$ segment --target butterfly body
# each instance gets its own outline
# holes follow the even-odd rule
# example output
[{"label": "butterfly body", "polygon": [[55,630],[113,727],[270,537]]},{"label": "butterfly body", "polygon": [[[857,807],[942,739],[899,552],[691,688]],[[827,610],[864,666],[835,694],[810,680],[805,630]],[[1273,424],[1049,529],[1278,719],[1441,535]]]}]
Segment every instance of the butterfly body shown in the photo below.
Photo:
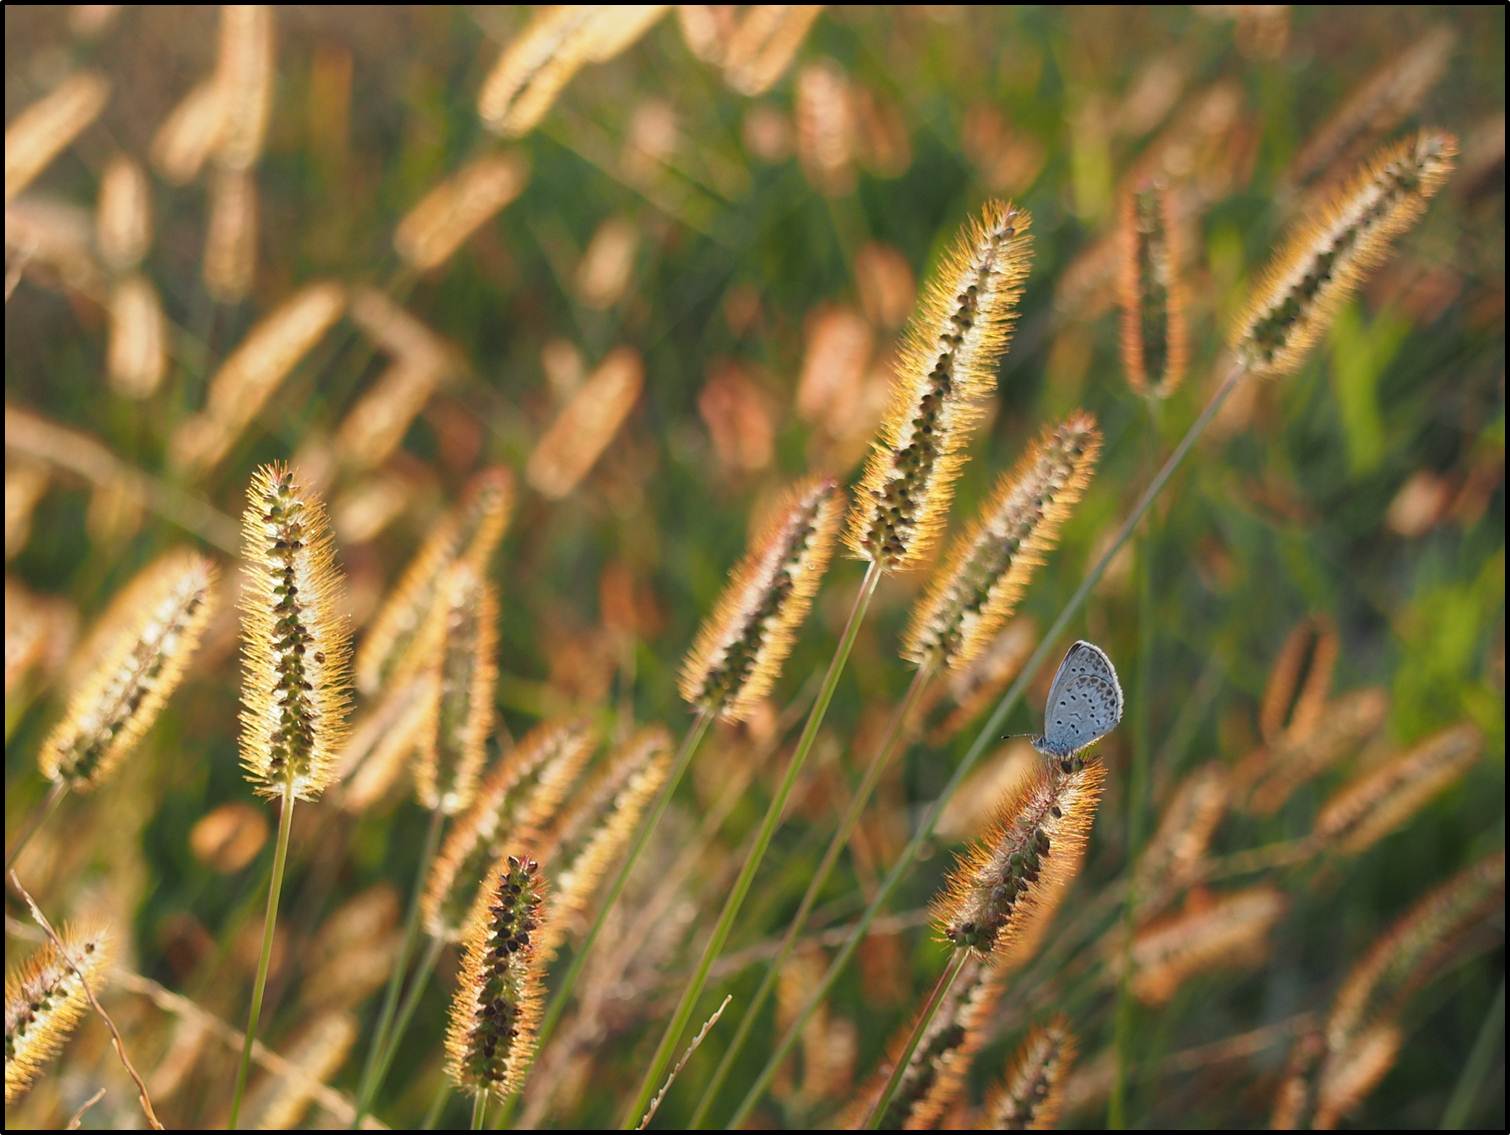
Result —
[{"label": "butterfly body", "polygon": [[1044,733],[1031,741],[1037,751],[1047,756],[1061,758],[1069,757],[1092,744],[1116,727],[1123,715],[1124,699],[1115,670],[1105,652],[1090,642],[1080,640],[1071,646],[1054,677],[1046,703]]}]

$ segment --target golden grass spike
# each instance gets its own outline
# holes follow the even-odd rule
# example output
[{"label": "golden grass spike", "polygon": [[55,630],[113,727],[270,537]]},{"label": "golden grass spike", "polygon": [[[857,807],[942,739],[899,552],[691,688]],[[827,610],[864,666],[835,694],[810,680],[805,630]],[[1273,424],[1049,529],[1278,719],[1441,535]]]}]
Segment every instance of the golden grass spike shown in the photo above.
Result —
[{"label": "golden grass spike", "polygon": [[1394,1064],[1404,1040],[1402,1029],[1393,1023],[1386,1022],[1372,1026],[1352,1041],[1346,1049],[1329,1057],[1321,1071],[1316,1093],[1316,1109],[1310,1126],[1314,1130],[1333,1130],[1344,1116],[1355,1110],[1374,1089]]},{"label": "golden grass spike", "polygon": [[276,463],[259,467],[252,478],[243,519],[243,586],[241,595],[243,662],[241,757],[246,776],[260,795],[276,799],[288,787],[295,799],[316,800],[331,781],[348,730],[350,638],[342,601],[344,587],[324,506],[286,465]]},{"label": "golden grass spike", "polygon": [[1456,137],[1437,130],[1425,130],[1381,150],[1311,218],[1297,226],[1280,253],[1270,262],[1254,289],[1250,305],[1234,327],[1232,347],[1238,362],[1254,375],[1279,376],[1296,370],[1339,306],[1351,296],[1366,273],[1387,257],[1390,242],[1416,222],[1451,170],[1458,150]]},{"label": "golden grass spike", "polygon": [[1185,981],[1197,974],[1220,969],[1258,964],[1267,954],[1269,932],[1283,915],[1287,905],[1285,897],[1276,887],[1260,885],[1220,896],[1146,926],[1136,934],[1131,949],[1132,974],[1129,988],[1141,1002],[1157,1005],[1167,1002]]},{"label": "golden grass spike", "polygon": [[445,263],[475,231],[494,216],[522,192],[528,177],[528,163],[517,154],[490,154],[470,162],[429,192],[404,216],[395,230],[394,245],[400,259],[421,272],[431,271]]},{"label": "golden grass spike", "polygon": [[4,555],[7,562],[20,553],[29,541],[36,506],[48,489],[51,479],[47,469],[40,463],[24,460],[5,461],[4,476]]},{"label": "golden grass spike", "polygon": [[64,926],[59,936],[67,950],[65,955],[50,940],[7,974],[5,989],[5,1103],[9,1105],[24,1095],[48,1061],[59,1054],[67,1038],[88,1007],[88,999],[74,966],[97,995],[102,988],[112,951],[110,934],[101,926]]},{"label": "golden grass spike", "polygon": [[994,829],[959,857],[942,894],[933,901],[933,917],[943,937],[959,948],[1003,959],[1012,952],[1016,941],[1056,907],[1066,887],[1079,870],[1104,784],[1106,770],[1099,760],[1074,757],[1055,762],[1001,801]]},{"label": "golden grass spike", "polygon": [[914,611],[903,642],[902,657],[920,666],[932,659],[953,670],[969,663],[983,652],[1011,616],[1034,571],[1056,544],[1060,531],[1072,508],[1083,496],[1101,449],[1101,436],[1092,415],[1078,410],[1058,426],[1045,430],[1008,474],[1001,478],[977,517],[953,543],[943,567],[936,573]]},{"label": "golden grass spike", "polygon": [[948,700],[954,706],[929,733],[929,743],[936,746],[945,743],[997,702],[1018,673],[1038,642],[1038,628],[1030,618],[1019,616],[1011,621],[973,661],[946,674],[946,684],[932,685],[923,698],[929,713],[936,703]]},{"label": "golden grass spike", "polygon": [[1164,399],[1175,391],[1184,377],[1188,354],[1184,288],[1181,273],[1182,253],[1170,195],[1165,187],[1157,183],[1123,193],[1119,237],[1121,245],[1119,288],[1122,311],[1121,336],[1123,366],[1134,392]]},{"label": "golden grass spike", "polygon": [[200,415],[185,422],[173,439],[171,449],[178,465],[204,473],[219,463],[297,365],[337,320],[345,305],[345,289],[332,281],[308,285],[255,325],[210,379],[206,407]]},{"label": "golden grass spike", "polygon": [[431,617],[437,625],[430,635],[436,642],[432,666],[434,686],[430,726],[415,767],[416,790],[421,805],[452,816],[467,808],[474,797],[485,754],[486,741],[492,729],[496,664],[498,605],[495,591],[474,564],[463,560],[452,566],[443,582]]},{"label": "golden grass spike", "polygon": [[567,864],[553,879],[553,897],[549,906],[548,925],[540,943],[542,964],[548,965],[567,936],[585,929],[585,917],[594,894],[607,871],[623,853],[644,812],[662,786],[670,770],[672,747],[669,734],[659,725],[639,730],[613,754],[599,782],[564,819],[549,842],[555,846],[557,860]]},{"label": "golden grass spike", "polygon": [[1287,637],[1270,673],[1260,708],[1260,731],[1266,742],[1272,744],[1297,740],[1312,728],[1320,716],[1330,689],[1340,645],[1335,623],[1327,615],[1317,615],[1301,620]]},{"label": "golden grass spike", "polygon": [[450,831],[431,869],[421,901],[421,914],[427,934],[438,938],[453,939],[461,932],[478,883],[507,847],[527,843],[533,846],[545,844],[545,832],[592,751],[592,736],[584,722],[572,721],[543,723],[523,738],[512,752],[500,760],[484,780],[471,807]]},{"label": "golden grass spike", "polygon": [[323,922],[300,963],[305,975],[300,982],[301,1003],[310,1008],[357,1007],[368,996],[385,985],[397,960],[402,934],[397,893],[389,883],[379,883],[357,894]]},{"label": "golden grass spike", "polygon": [[993,201],[987,204],[979,222],[967,225],[931,276],[908,327],[893,381],[890,405],[850,511],[845,540],[852,553],[889,571],[911,568],[925,556],[945,524],[954,481],[964,460],[964,449],[982,413],[982,403],[995,389],[997,366],[1006,349],[1030,258],[1029,214],[1018,207]]},{"label": "golden grass spike", "polygon": [[202,269],[206,291],[220,303],[235,303],[245,298],[251,291],[255,275],[259,209],[255,178],[247,171],[225,168],[215,171],[210,183],[210,210]]},{"label": "golden grass spike", "polygon": [[750,7],[728,37],[722,59],[726,81],[737,92],[752,97],[768,91],[787,69],[823,8],[819,5],[756,5]]},{"label": "golden grass spike", "polygon": [[985,1126],[997,1130],[1043,1130],[1055,1128],[1062,1107],[1065,1083],[1077,1053],[1077,1041],[1069,1026],[1068,1018],[1061,1014],[1042,1026],[1034,1026],[1013,1058],[1005,1079],[991,1094],[985,1106]]},{"label": "golden grass spike", "polygon": [[394,683],[385,688],[378,703],[356,722],[338,761],[337,778],[340,785],[339,807],[350,812],[360,812],[373,805],[387,794],[407,766],[407,758],[420,746],[423,733],[429,726],[434,712],[433,674],[422,674],[409,681]]},{"label": "golden grass spike", "polygon": [[795,110],[798,158],[808,182],[822,195],[832,197],[844,196],[855,187],[855,157],[857,135],[848,76],[836,61],[826,57],[806,64],[800,69],[797,80]]},{"label": "golden grass spike", "polygon": [[533,1059],[541,996],[541,969],[536,946],[544,918],[545,886],[536,860],[509,855],[493,868],[472,909],[463,941],[464,953],[445,1043],[448,1073],[462,1092],[491,1092],[503,1100],[519,1090]]},{"label": "golden grass spike", "polygon": [[353,469],[366,469],[381,465],[399,448],[405,434],[439,387],[444,371],[429,359],[399,358],[376,379],[343,419],[336,433],[335,445],[342,460]]},{"label": "golden grass spike", "polygon": [[478,112],[487,128],[505,137],[519,137],[534,128],[554,104],[558,94],[587,60],[584,50],[591,40],[591,29],[599,14],[599,5],[561,5],[538,9],[528,25],[507,45],[483,83],[478,98]]},{"label": "golden grass spike", "polygon": [[225,124],[225,95],[217,76],[211,76],[194,86],[175,107],[154,134],[150,150],[151,163],[163,179],[174,185],[184,185],[197,177],[205,162],[218,146]]},{"label": "golden grass spike", "polygon": [[50,92],[21,111],[5,129],[4,200],[9,205],[102,111],[109,97],[110,83],[102,76],[93,72],[83,72],[69,77]]},{"label": "golden grass spike", "polygon": [[696,641],[683,662],[679,688],[683,700],[732,721],[744,720],[771,688],[793,644],[797,630],[809,610],[831,556],[839,518],[839,498],[834,481],[810,477],[791,487],[751,544],[751,550],[731,572],[729,581],[712,613],[701,626]]},{"label": "golden grass spike", "polygon": [[639,229],[627,217],[615,216],[603,221],[591,237],[574,274],[574,286],[580,302],[594,310],[605,310],[612,307],[622,299],[631,281],[640,239]]},{"label": "golden grass spike", "polygon": [[614,5],[598,5],[598,10],[585,31],[581,52],[587,62],[605,62],[617,56],[636,42],[663,17],[671,5]]},{"label": "golden grass spike", "polygon": [[223,125],[219,136],[216,156],[220,164],[234,170],[247,171],[256,164],[261,155],[272,101],[274,74],[274,11],[272,5],[222,5],[217,71],[222,93]]},{"label": "golden grass spike", "polygon": [[1228,808],[1231,794],[1226,767],[1215,761],[1208,761],[1183,778],[1173,791],[1163,811],[1157,831],[1139,856],[1136,871],[1139,906],[1145,911],[1191,880]]},{"label": "golden grass spike", "polygon": [[111,159],[102,176],[97,207],[97,243],[101,257],[109,268],[117,272],[130,271],[139,265],[152,239],[151,192],[144,170],[137,162],[122,155]]},{"label": "golden grass spike", "polygon": [[196,860],[208,869],[224,874],[233,874],[248,866],[266,843],[270,831],[264,808],[239,800],[214,808],[199,819],[190,830],[188,844]]},{"label": "golden grass spike", "polygon": [[434,628],[430,616],[443,579],[452,564],[462,560],[470,563],[485,577],[490,559],[508,523],[514,499],[513,476],[504,466],[486,468],[471,478],[457,507],[438,521],[368,627],[356,659],[357,685],[369,696],[386,683],[403,680],[417,672],[426,660],[426,627]]},{"label": "golden grass spike", "polygon": [[281,1056],[300,1074],[296,1075],[270,1073],[268,1079],[255,1089],[247,1107],[255,1128],[269,1130],[292,1130],[299,1125],[314,1098],[314,1085],[330,1080],[342,1065],[358,1035],[357,1019],[348,1012],[329,1012],[317,1018],[303,1029],[283,1051]]},{"label": "golden grass spike", "polygon": [[1434,977],[1444,958],[1450,955],[1461,936],[1479,920],[1503,910],[1506,860],[1503,850],[1481,858],[1418,901],[1377,940],[1344,981],[1326,1021],[1325,1032],[1328,1053],[1343,1052],[1374,1022],[1393,1020],[1416,989]]},{"label": "golden grass spike", "polygon": [[157,291],[142,274],[132,273],[114,285],[109,296],[110,331],[107,352],[107,373],[112,389],[126,397],[143,400],[156,392],[167,369],[165,318]]},{"label": "golden grass spike", "polygon": [[643,387],[644,364],[638,352],[631,347],[619,347],[610,352],[575,392],[534,447],[526,466],[526,479],[538,491],[550,499],[560,499],[572,491],[588,473],[613,440],[637,402]]},{"label": "golden grass spike", "polygon": [[44,775],[77,791],[88,791],[103,781],[142,738],[185,673],[186,665],[199,644],[212,606],[217,570],[210,561],[193,552],[173,551],[140,572],[111,605],[91,642],[97,645],[90,668],[71,697],[66,714],[43,744],[38,762]]},{"label": "golden grass spike", "polygon": [[1366,771],[1342,787],[1323,806],[1312,833],[1345,855],[1357,855],[1404,824],[1443,790],[1464,775],[1477,760],[1484,738],[1472,724],[1460,724],[1437,733],[1403,754]]},{"label": "golden grass spike", "polygon": [[1246,809],[1258,815],[1272,815],[1285,803],[1296,789],[1332,766],[1379,729],[1387,717],[1390,703],[1386,692],[1376,686],[1343,693],[1330,702],[1313,728],[1294,740],[1283,740],[1271,749],[1262,749],[1244,758],[1234,770],[1234,784],[1247,790]]}]

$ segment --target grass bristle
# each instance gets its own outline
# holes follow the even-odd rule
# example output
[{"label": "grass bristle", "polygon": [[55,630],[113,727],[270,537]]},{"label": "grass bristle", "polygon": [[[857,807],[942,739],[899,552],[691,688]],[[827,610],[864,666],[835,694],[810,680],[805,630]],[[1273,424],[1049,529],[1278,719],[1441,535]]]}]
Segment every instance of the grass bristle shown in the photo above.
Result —
[{"label": "grass bristle", "polygon": [[140,573],[113,603],[89,641],[94,653],[89,669],[70,699],[66,714],[44,743],[38,761],[45,777],[85,792],[102,782],[143,737],[182,678],[188,662],[198,646],[211,610],[218,571],[211,562],[195,553],[180,550],[164,556]]},{"label": "grass bristle", "polygon": [[943,567],[935,575],[914,611],[903,645],[902,656],[918,665],[935,660],[951,670],[967,664],[981,655],[1012,615],[1034,572],[1053,548],[1074,504],[1082,498],[1102,446],[1094,416],[1078,411],[1057,426],[1044,431],[1009,473],[1001,478],[975,520],[953,543]]},{"label": "grass bristle", "polygon": [[96,995],[101,991],[111,954],[111,935],[102,927],[63,927],[59,935],[66,953],[49,940],[7,974],[5,993],[5,1102],[7,1106],[25,1094],[44,1066],[58,1054],[89,1005],[79,973]]},{"label": "grass bristle", "polygon": [[1054,762],[1002,801],[992,830],[958,859],[942,893],[933,903],[933,917],[943,937],[958,947],[1005,959],[1037,920],[1049,916],[1080,867],[1105,780],[1105,767],[1098,761],[1073,757]]},{"label": "grass bristle", "polygon": [[1188,350],[1184,289],[1181,273],[1182,252],[1169,192],[1157,183],[1125,192],[1122,199],[1119,238],[1121,242],[1119,288],[1122,311],[1121,332],[1122,360],[1130,384],[1137,393],[1165,399],[1178,388],[1186,370]]},{"label": "grass bristle", "polygon": [[851,553],[893,572],[914,566],[928,553],[945,524],[954,484],[964,460],[964,449],[981,418],[983,401],[994,391],[997,366],[1006,349],[1030,259],[1029,214],[1016,206],[993,201],[986,206],[979,221],[968,225],[933,272],[904,337],[904,346],[896,365],[889,407],[851,508],[845,538]]},{"label": "grass bristle", "polygon": [[471,562],[463,561],[453,565],[443,583],[431,617],[438,625],[430,636],[435,640],[430,728],[415,768],[416,789],[422,806],[453,816],[471,803],[484,759],[486,741],[492,729],[496,662],[498,605],[494,590]]},{"label": "grass bristle", "polygon": [[1252,375],[1279,376],[1297,369],[1338,308],[1352,295],[1366,273],[1386,258],[1392,240],[1416,222],[1451,170],[1458,146],[1455,137],[1442,131],[1426,130],[1382,150],[1324,205],[1301,223],[1260,278],[1248,309],[1236,324],[1232,344],[1237,361]]},{"label": "grass bristle", "polygon": [[1005,1079],[990,1095],[985,1108],[986,1127],[997,1130],[1046,1130],[1055,1127],[1062,1108],[1065,1084],[1077,1053],[1077,1042],[1066,1017],[1061,1014],[1045,1025],[1034,1027],[1014,1056]]},{"label": "grass bristle", "polygon": [[287,466],[277,463],[260,467],[253,476],[243,517],[243,587],[241,599],[243,656],[241,764],[259,795],[276,798],[287,789],[295,799],[315,800],[331,782],[345,737],[349,697],[350,634],[343,608],[344,585],[323,504]]},{"label": "grass bristle", "polygon": [[680,691],[685,701],[732,721],[742,721],[770,690],[794,642],[795,632],[808,612],[831,556],[839,517],[839,497],[833,480],[807,479],[792,487],[753,541],[750,553],[730,572],[730,578],[711,616],[705,620],[681,670]]},{"label": "grass bristle", "polygon": [[509,855],[493,868],[474,904],[463,939],[463,957],[445,1043],[448,1073],[463,1092],[490,1092],[503,1100],[520,1089],[533,1058],[541,997],[541,973],[536,945],[540,934],[546,891],[536,860]]}]

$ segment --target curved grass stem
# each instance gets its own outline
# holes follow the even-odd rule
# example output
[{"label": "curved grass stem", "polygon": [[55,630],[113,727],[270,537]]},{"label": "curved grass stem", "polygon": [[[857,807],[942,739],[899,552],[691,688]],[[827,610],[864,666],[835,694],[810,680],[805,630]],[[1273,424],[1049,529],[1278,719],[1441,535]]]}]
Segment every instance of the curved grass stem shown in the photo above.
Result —
[{"label": "curved grass stem", "polygon": [[868,1113],[864,1125],[865,1129],[875,1129],[880,1126],[920,1040],[937,1012],[939,1006],[956,979],[968,955],[968,950],[955,950],[924,1006],[892,1068],[886,1084]]},{"label": "curved grass stem", "polygon": [[623,1129],[634,1129],[661,1081],[678,1042],[693,1013],[711,967],[721,951],[755,875],[781,819],[788,800],[817,735],[881,575],[879,567],[872,562],[863,579],[823,683],[783,779],[771,801],[750,852],[731,891],[700,960],[643,1079],[639,1092],[621,1121]]},{"label": "curved grass stem", "polygon": [[908,719],[934,673],[933,663],[926,663],[917,669],[905,695],[893,717],[884,739],[869,764],[862,780],[811,879],[797,911],[785,932],[778,951],[768,964],[760,986],[741,1017],[739,1028],[725,1052],[691,1120],[692,1129],[702,1126],[754,1026],[758,1014],[775,987],[782,968],[791,953],[842,851],[846,848],[863,812],[907,731]]},{"label": "curved grass stem", "polygon": [[9,872],[22,851],[31,839],[44,825],[61,803],[68,791],[68,781],[60,780],[54,782],[41,808],[38,809],[29,825],[6,856],[5,871]]},{"label": "curved grass stem", "polygon": [[1145,490],[1099,560],[1092,566],[1050,627],[1016,679],[990,715],[947,784],[932,805],[839,952],[770,1055],[763,1070],[754,1079],[728,1126],[738,1128],[765,1092],[780,1065],[787,1058],[808,1019],[826,997],[883,907],[928,841],[941,812],[1000,731],[1028,685],[1054,649],[1058,639],[1155,500],[1246,372],[1239,366],[1233,367]]},{"label": "curved grass stem", "polygon": [[265,916],[263,938],[240,1062],[231,1106],[228,1129],[236,1129],[249,1071],[270,963],[279,901],[287,859],[294,802],[291,786],[285,786],[280,806],[280,819]]}]

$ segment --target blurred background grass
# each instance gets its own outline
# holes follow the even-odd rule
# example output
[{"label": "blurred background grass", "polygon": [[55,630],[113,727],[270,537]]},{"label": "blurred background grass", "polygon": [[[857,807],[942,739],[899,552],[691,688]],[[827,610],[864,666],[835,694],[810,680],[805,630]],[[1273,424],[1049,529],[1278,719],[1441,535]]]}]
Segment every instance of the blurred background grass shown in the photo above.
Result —
[{"label": "blurred background grass", "polygon": [[[618,58],[582,71],[535,132],[506,146],[485,134],[474,105],[483,76],[529,12],[515,8],[278,9],[275,87],[267,148],[255,174],[261,215],[254,289],[244,303],[215,304],[200,282],[207,208],[204,186],[151,183],[157,231],[144,269],[182,332],[163,387],[143,404],[104,386],[106,314],[95,301],[23,278],[6,305],[6,401],[99,439],[120,459],[172,484],[170,431],[204,404],[207,377],[252,324],[300,285],[324,277],[388,289],[465,359],[384,467],[404,487],[392,522],[342,549],[359,625],[469,472],[488,462],[519,469],[580,377],[621,344],[644,357],[645,388],[626,425],[582,485],[560,502],[522,489],[500,562],[504,736],[567,710],[595,712],[615,735],[635,720],[684,725],[674,670],[769,493],[814,466],[849,476],[875,421],[894,325],[872,318],[872,357],[837,441],[792,408],[817,313],[827,304],[859,308],[878,279],[861,250],[883,245],[918,275],[988,194],[1008,195],[1034,213],[1035,262],[990,422],[972,449],[953,515],[965,517],[1040,426],[1081,405],[1099,416],[1107,440],[1100,473],[1022,606],[1023,616],[1047,625],[1154,466],[1206,400],[1227,325],[1293,214],[1283,191],[1300,147],[1362,83],[1439,28],[1453,33],[1449,66],[1388,137],[1419,121],[1463,138],[1463,167],[1297,375],[1240,399],[1166,492],[1141,552],[1154,581],[1153,620],[1140,627],[1131,560],[1112,571],[1076,627],[1128,669],[1148,648],[1153,810],[1183,773],[1208,759],[1231,764],[1258,746],[1257,704],[1286,634],[1303,617],[1329,616],[1341,637],[1336,689],[1381,685],[1391,696],[1385,737],[1400,746],[1466,717],[1486,732],[1485,758],[1405,829],[1356,859],[1274,877],[1292,902],[1264,967],[1195,981],[1163,1009],[1139,1011],[1128,1118],[1139,1127],[1264,1123],[1288,1042],[1192,1071],[1167,1070],[1163,1057],[1325,1005],[1352,959],[1432,884],[1504,841],[1504,13],[1499,9],[836,9],[825,11],[772,91],[750,100],[690,53],[673,15]],[[54,919],[101,907],[129,934],[128,964],[238,1023],[255,954],[256,909],[270,852],[225,876],[190,851],[190,830],[212,807],[251,799],[237,768],[233,627],[224,609],[195,671],[119,778],[94,797],[73,799],[28,854],[33,887]],[[111,155],[144,156],[164,116],[215,63],[214,9],[128,8],[92,24],[76,10],[6,7],[6,120],[75,70],[95,67],[113,83],[107,111],[28,193],[88,208]],[[1186,224],[1190,378],[1153,418],[1122,376],[1103,242],[1130,169],[1210,104],[1217,125],[1191,148],[1201,204]],[[828,719],[814,783],[762,870],[730,951],[779,935],[864,757],[908,678],[895,646],[919,578],[884,583]],[[265,1040],[280,1049],[310,1018],[300,965],[325,915],[369,887],[407,891],[425,817],[401,796],[353,821],[314,808],[300,816]],[[21,540],[6,539],[7,578],[63,603],[83,629],[134,571],[191,534],[63,475],[50,481]],[[1445,974],[1420,997],[1401,1061],[1354,1119],[1361,1126],[1437,1125],[1504,974],[1501,944]],[[345,322],[299,368],[226,462],[182,487],[234,517],[254,464],[317,449],[384,365]],[[497,148],[527,156],[529,185],[436,273],[404,274],[391,251],[395,222],[469,155]],[[879,126],[848,191],[824,193],[796,156],[796,76],[825,58],[871,99]],[[831,1011],[856,1025],[860,1075],[927,990],[941,951],[924,928],[878,941],[838,986]],[[865,854],[836,877],[820,908],[831,923],[850,918],[965,744],[915,745],[865,828]],[[592,1080],[557,1099],[552,1122],[610,1123],[636,1081],[669,1008],[664,996],[641,1002],[629,1029],[596,1051]],[[139,1122],[96,1028],[88,1027],[13,1119],[54,1123],[104,1082],[113,1088],[85,1125]],[[6,697],[7,832],[41,799],[34,754],[68,687],[45,665]],[[662,962],[672,996],[720,899],[720,875],[762,813],[780,762],[767,755],[687,894],[703,911]],[[434,1092],[450,962],[422,1007],[377,1114],[395,1124],[419,1121]],[[1127,731],[1103,746],[1113,773],[1086,867],[1062,918],[1125,871]],[[777,691],[783,706],[826,661],[861,571],[837,561]],[[628,287],[605,309],[584,302],[577,269],[600,224],[623,219],[636,238]],[[759,724],[710,744],[677,806],[693,824],[763,738]],[[1276,817],[1228,824],[1217,847],[1231,851],[1302,835],[1343,770],[1301,790]],[[168,1125],[219,1120],[229,1058],[212,1050],[161,1107]],[[143,1065],[176,1059],[172,1023],[139,998],[116,995]],[[685,1122],[732,1026],[726,1020],[665,1105],[662,1122]],[[1505,1127],[1503,1037],[1465,1121]],[[1087,1065],[1112,1039],[1110,1004],[1087,994],[1074,1015]],[[823,1121],[825,1104],[786,1090],[759,1113],[769,1122]],[[1026,1023],[1019,1003],[975,1071],[993,1081]],[[895,908],[925,904],[949,859],[940,853],[914,871]],[[763,1024],[730,1083],[748,1083],[777,1035]],[[711,984],[703,1016],[726,991],[749,996],[759,970]],[[356,1056],[332,1080],[350,1091]],[[1100,1123],[1100,1101],[1069,1118]]]}]

